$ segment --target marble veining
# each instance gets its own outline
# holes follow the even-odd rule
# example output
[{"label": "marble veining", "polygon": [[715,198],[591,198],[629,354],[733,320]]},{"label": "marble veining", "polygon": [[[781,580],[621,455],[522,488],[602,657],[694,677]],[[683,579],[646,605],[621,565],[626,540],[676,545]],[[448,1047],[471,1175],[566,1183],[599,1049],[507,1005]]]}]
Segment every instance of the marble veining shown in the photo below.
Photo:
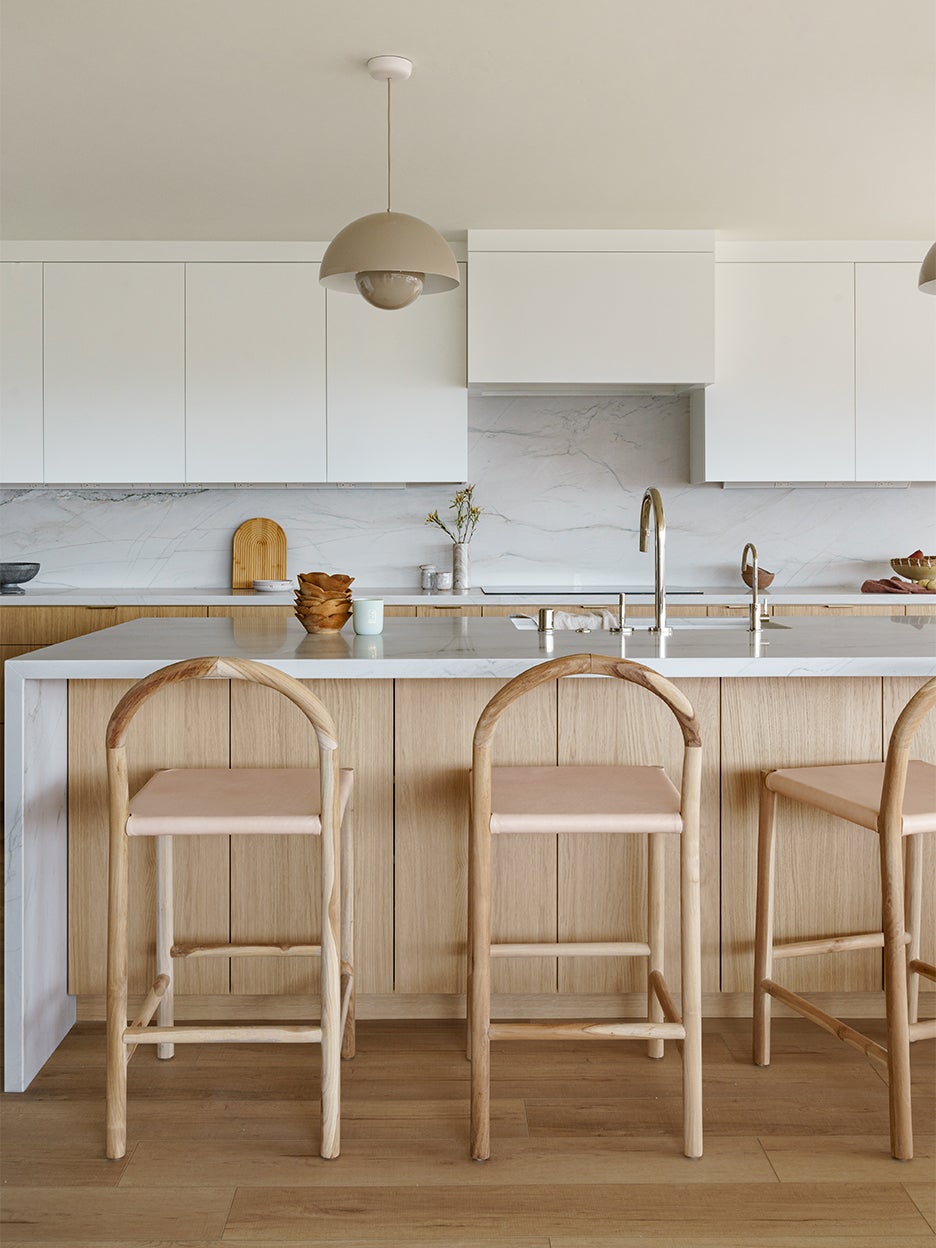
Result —
[{"label": "marble veining", "polygon": [[[757,544],[763,564],[777,574],[775,589],[851,586],[857,591],[864,579],[889,574],[889,557],[921,547],[936,550],[936,485],[920,483],[901,490],[858,488],[725,489],[688,483],[688,398],[679,397],[613,396],[537,398],[470,398],[469,475],[485,513],[471,546],[472,584],[647,582],[652,576],[652,555],[638,552],[637,527],[640,500],[646,484],[656,484],[663,494],[668,522],[668,574],[671,582],[705,587],[735,584],[742,545],[749,539]],[[454,489],[443,484],[402,488],[338,488],[141,490],[6,490],[0,494],[0,528],[4,560],[39,560],[43,586],[180,588],[228,583],[232,532],[248,516],[269,515],[287,530],[289,575],[317,568],[352,572],[362,585],[416,587],[420,562],[449,566],[451,544],[422,522],[429,509],[446,507]]]}]

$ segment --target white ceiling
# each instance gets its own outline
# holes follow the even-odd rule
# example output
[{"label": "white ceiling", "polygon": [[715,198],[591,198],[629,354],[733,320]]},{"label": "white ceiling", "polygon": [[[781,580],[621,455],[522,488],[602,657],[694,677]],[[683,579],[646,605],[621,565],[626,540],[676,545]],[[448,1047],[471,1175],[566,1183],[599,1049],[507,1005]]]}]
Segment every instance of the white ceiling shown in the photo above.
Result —
[{"label": "white ceiling", "polygon": [[930,0],[286,0],[4,0],[0,11],[2,158],[0,233],[8,238],[325,240],[355,216],[385,207],[385,88],[368,77],[362,65],[370,55],[395,51],[416,61],[414,77],[394,90],[394,207],[423,217],[454,239],[468,227],[713,227],[734,238],[928,238],[936,235],[936,2]]}]

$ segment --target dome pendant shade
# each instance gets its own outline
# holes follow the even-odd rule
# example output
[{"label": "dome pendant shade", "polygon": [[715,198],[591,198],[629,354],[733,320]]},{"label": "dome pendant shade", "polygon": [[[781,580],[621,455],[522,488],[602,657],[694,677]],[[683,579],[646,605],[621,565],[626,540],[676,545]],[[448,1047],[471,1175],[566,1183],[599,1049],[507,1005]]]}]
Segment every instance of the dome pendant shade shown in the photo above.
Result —
[{"label": "dome pendant shade", "polygon": [[[404,275],[407,280],[402,284],[412,290],[414,277],[422,276],[421,293],[438,293],[457,288],[460,283],[457,261],[447,242],[428,224],[410,215],[396,212],[379,212],[356,219],[338,233],[328,247],[321,263],[320,282],[329,289],[354,294],[360,289],[358,275],[382,279],[379,285],[387,285],[386,279]],[[362,294],[378,307],[405,307],[403,302],[382,303],[369,298],[362,289]],[[421,291],[417,289],[405,303],[412,302]]]},{"label": "dome pendant shade", "polygon": [[924,259],[920,270],[918,282],[919,290],[929,294],[936,295],[936,243],[934,243],[928,251]]}]

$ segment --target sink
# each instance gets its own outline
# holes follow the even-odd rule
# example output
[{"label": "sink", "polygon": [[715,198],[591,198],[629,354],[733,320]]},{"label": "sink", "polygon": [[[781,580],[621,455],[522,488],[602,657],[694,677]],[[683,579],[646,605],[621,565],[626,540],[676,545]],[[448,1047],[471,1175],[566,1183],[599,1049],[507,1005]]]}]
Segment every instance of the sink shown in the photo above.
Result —
[{"label": "sink", "polygon": [[[740,613],[737,618],[729,617],[667,617],[667,625],[676,630],[681,630],[686,628],[705,629],[749,629],[749,621],[746,614]],[[771,619],[762,621],[762,629],[766,630],[779,629],[789,629],[791,625],[779,623]],[[634,628],[640,630],[642,626],[638,623]]]},{"label": "sink", "polygon": [[[748,618],[740,614],[737,618],[725,617],[710,618],[706,617],[667,617],[667,625],[675,631],[681,631],[685,629],[708,630],[712,629],[721,630],[748,631]],[[537,621],[531,616],[515,615],[510,617],[514,627],[520,630],[533,630],[537,628]],[[633,628],[634,632],[650,632],[651,622],[645,620],[638,623],[633,620],[627,620],[628,627]],[[772,620],[762,621],[762,630],[789,629],[791,625],[778,623]],[[555,631],[578,631],[560,628]],[[595,628],[593,631],[609,631]]]}]

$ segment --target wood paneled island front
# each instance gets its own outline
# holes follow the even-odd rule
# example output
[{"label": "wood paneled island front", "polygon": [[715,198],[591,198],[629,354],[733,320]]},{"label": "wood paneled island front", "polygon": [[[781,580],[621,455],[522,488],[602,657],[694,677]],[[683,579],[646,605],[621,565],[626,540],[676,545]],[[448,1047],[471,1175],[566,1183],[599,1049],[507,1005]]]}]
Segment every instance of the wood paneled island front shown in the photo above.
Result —
[{"label": "wood paneled island front", "polygon": [[[518,631],[507,618],[389,619],[379,637],[307,635],[295,620],[205,619],[137,620],[11,659],[7,663],[6,1088],[23,1090],[76,1018],[103,1016],[106,861],[104,726],[115,703],[134,680],[172,661],[197,655],[232,654],[264,661],[310,683],[338,721],[342,765],[356,768],[356,906],[359,1016],[457,1016],[463,1014],[468,772],[473,726],[483,706],[505,680],[549,657],[589,650],[643,662],[680,684],[696,709],[703,735],[702,853],[703,983],[707,1013],[750,1012],[757,787],[762,768],[881,759],[900,707],[936,668],[936,619],[901,615],[892,618],[792,619],[755,637],[738,620],[678,620],[672,635]],[[495,933],[498,940],[636,939],[642,922],[644,857],[642,837],[499,837],[495,849]],[[179,838],[176,854],[177,931],[192,940],[306,939],[316,923],[316,846],[295,838]],[[129,743],[132,783],[165,766],[308,766],[315,762],[306,731],[295,709],[258,688],[220,681],[175,689],[154,700],[136,720]],[[671,718],[638,689],[590,677],[568,679],[513,707],[499,739],[498,761],[512,764],[650,762],[678,767],[679,738]],[[797,883],[778,900],[778,937],[868,929],[878,922],[876,838],[792,808],[781,811],[783,878]],[[634,964],[608,959],[518,959],[495,964],[495,1009],[501,1016],[634,1015],[645,1008]],[[179,1017],[293,1016],[310,1011],[307,960],[201,959],[177,968]],[[879,1013],[880,952],[863,950],[835,961],[804,959],[789,969],[791,987],[836,994],[827,1001],[839,1015]],[[153,980],[154,847],[134,843],[131,990]],[[918,737],[920,756],[936,761],[936,723]],[[922,956],[934,957],[931,930]]]}]

